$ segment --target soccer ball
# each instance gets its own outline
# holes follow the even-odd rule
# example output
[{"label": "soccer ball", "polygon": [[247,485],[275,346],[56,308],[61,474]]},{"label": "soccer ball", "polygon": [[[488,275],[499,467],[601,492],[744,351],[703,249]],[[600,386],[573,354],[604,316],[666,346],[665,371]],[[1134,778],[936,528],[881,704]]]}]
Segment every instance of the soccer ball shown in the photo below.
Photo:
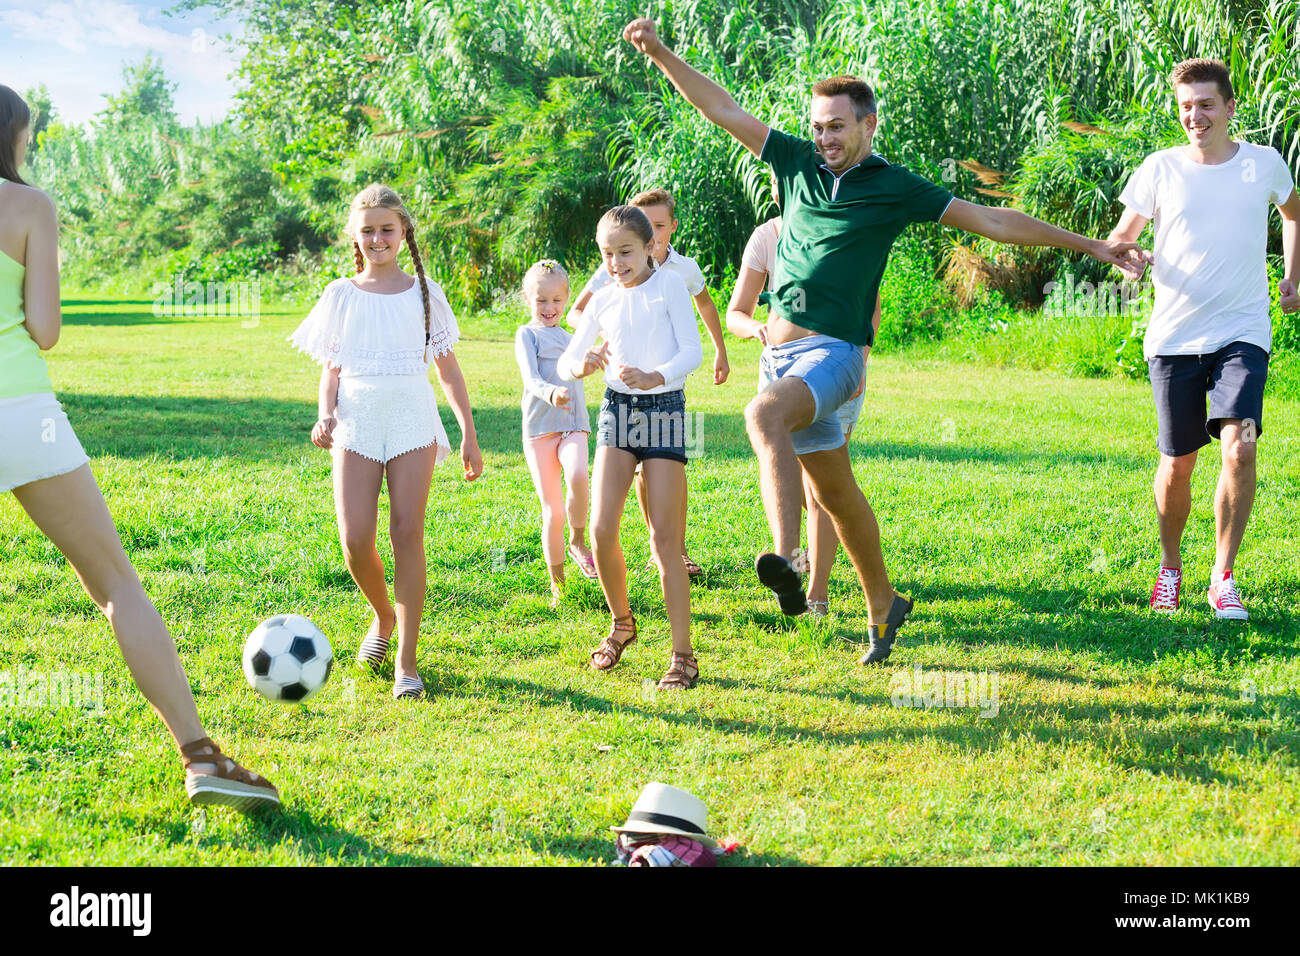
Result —
[{"label": "soccer ball", "polygon": [[295,703],[307,699],[325,684],[333,663],[332,649],[326,636],[308,619],[298,614],[277,615],[264,621],[249,635],[243,650],[243,672],[250,686],[264,697],[280,703]]}]

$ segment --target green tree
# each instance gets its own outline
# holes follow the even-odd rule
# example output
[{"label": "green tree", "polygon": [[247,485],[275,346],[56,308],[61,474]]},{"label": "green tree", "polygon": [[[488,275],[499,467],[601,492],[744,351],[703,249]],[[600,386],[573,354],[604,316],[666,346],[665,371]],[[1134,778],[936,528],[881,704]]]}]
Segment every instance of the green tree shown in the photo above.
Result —
[{"label": "green tree", "polygon": [[55,112],[49,91],[45,84],[30,88],[22,95],[31,112],[30,128],[31,144],[28,154],[29,160],[40,150],[40,137],[55,118]]},{"label": "green tree", "polygon": [[129,126],[140,120],[151,121],[165,128],[175,128],[177,124],[173,97],[178,84],[167,80],[160,61],[150,53],[138,66],[126,65],[123,69],[124,86],[118,94],[105,94],[106,106],[96,116],[97,124],[102,127]]}]

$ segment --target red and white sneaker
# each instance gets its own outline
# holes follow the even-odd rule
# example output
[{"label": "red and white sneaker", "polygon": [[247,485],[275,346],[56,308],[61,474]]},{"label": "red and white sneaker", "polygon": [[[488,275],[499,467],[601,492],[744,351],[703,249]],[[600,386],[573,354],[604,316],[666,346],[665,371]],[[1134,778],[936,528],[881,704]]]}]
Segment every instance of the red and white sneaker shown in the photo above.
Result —
[{"label": "red and white sneaker", "polygon": [[1150,599],[1150,608],[1154,611],[1166,613],[1171,613],[1177,610],[1182,580],[1182,569],[1171,568],[1162,566],[1158,574]]},{"label": "red and white sneaker", "polygon": [[1212,583],[1207,592],[1208,603],[1214,609],[1216,618],[1223,620],[1233,620],[1244,621],[1248,619],[1248,613],[1241,601],[1233,579],[1231,569],[1223,571],[1221,580]]}]

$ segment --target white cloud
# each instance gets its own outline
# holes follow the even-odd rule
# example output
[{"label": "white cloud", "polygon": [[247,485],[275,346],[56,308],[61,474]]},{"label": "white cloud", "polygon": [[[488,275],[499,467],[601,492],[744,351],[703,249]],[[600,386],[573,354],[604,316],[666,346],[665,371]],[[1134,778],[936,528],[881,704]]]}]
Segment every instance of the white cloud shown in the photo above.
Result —
[{"label": "white cloud", "polygon": [[[10,39],[0,39],[0,60],[7,60],[0,82],[34,85],[43,82],[49,87],[61,115],[74,122],[86,119],[104,105],[101,94],[119,90],[122,65],[140,62],[150,51],[159,58],[167,78],[178,84],[175,100],[182,122],[217,119],[230,108],[235,86],[228,78],[237,67],[242,50],[228,51],[220,37],[239,25],[216,21],[201,11],[184,11],[168,17],[157,7],[112,0],[74,0],[46,3],[35,0],[10,0],[7,8],[0,11],[0,34],[10,33]],[[87,82],[95,84],[96,93],[86,96]]]},{"label": "white cloud", "polygon": [[15,39],[27,39],[54,43],[73,52],[86,52],[84,25],[71,5],[60,3],[40,7],[38,12],[34,10],[13,9],[0,11],[0,24],[13,29]]}]

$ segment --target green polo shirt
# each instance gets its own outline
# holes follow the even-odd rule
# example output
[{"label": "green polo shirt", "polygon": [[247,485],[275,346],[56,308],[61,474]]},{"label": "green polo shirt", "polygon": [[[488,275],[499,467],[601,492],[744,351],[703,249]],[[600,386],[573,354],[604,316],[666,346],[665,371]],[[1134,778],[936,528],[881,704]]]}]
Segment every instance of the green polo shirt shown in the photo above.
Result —
[{"label": "green polo shirt", "polygon": [[951,192],[873,154],[837,178],[825,167],[812,142],[771,129],[759,158],[771,166],[777,178],[782,210],[782,226],[776,252],[771,301],[775,313],[805,328],[862,346],[873,344],[871,319],[889,252],[895,239],[913,222],[938,221],[953,198]]}]

